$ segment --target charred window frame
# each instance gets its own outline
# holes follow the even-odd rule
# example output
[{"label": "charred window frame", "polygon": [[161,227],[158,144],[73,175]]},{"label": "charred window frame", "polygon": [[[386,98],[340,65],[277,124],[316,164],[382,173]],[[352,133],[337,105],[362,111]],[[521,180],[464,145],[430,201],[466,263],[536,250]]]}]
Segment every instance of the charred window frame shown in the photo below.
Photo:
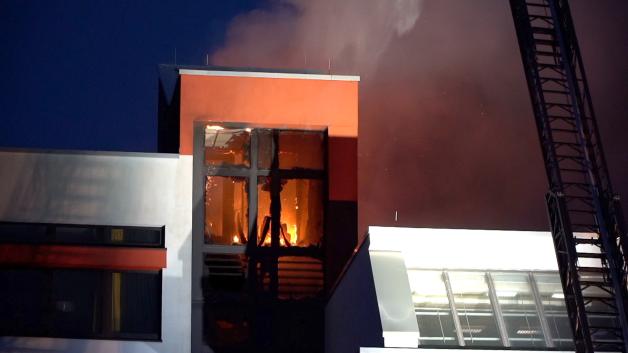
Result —
[{"label": "charred window frame", "polygon": [[[258,252],[267,253],[270,249],[281,249],[281,255],[307,255],[321,258],[325,239],[325,209],[328,201],[327,158],[327,129],[311,130],[287,128],[257,127],[231,123],[222,123],[216,124],[196,123],[194,133],[194,183],[195,187],[206,185],[195,193],[195,234],[203,233],[202,240],[193,246],[204,253],[231,254],[252,254]],[[321,203],[320,237],[319,246],[309,246],[305,248],[301,246],[285,246],[285,236],[281,230],[281,193],[284,185],[291,180],[310,180],[320,183]],[[207,213],[207,199],[206,180],[212,178],[226,178],[234,183],[244,183],[247,200],[245,242],[237,232],[223,236],[229,243],[232,237],[234,241],[229,244],[214,242],[207,235],[205,220]],[[282,137],[286,134],[320,136],[320,161],[311,162],[315,167],[299,167],[290,162],[284,163],[293,168],[283,168],[280,153],[282,149]],[[227,162],[219,163],[207,163],[207,132],[210,130],[226,133],[248,133],[248,143],[242,144],[246,151],[235,151],[236,155],[241,154],[246,157],[246,162],[236,163]],[[263,177],[267,179],[271,202],[269,216],[271,217],[269,234],[271,239],[271,246],[261,246],[259,230],[264,224],[259,224],[258,211],[260,192],[259,188]]]},{"label": "charred window frame", "polygon": [[[323,272],[325,237],[325,213],[328,202],[327,155],[328,142],[327,129],[305,129],[281,127],[256,126],[233,123],[215,123],[197,122],[194,128],[192,253],[192,350],[199,350],[209,342],[217,349],[224,343],[234,347],[244,342],[221,343],[217,336],[230,337],[234,335],[217,335],[211,328],[222,314],[240,317],[245,331],[254,328],[244,325],[246,315],[254,315],[250,305],[250,297],[263,293],[259,298],[278,298],[279,272],[278,264],[281,258],[301,258],[307,261],[313,259]],[[248,202],[246,244],[217,244],[205,241],[206,193],[206,181],[208,177],[227,178],[240,182],[244,179]],[[289,238],[281,235],[281,180],[303,181],[312,179],[320,189],[320,239],[318,246],[282,246],[281,239]],[[207,128],[218,130],[235,130],[249,132],[248,153],[235,152],[238,163],[206,163],[206,133]],[[320,136],[320,154],[317,160],[282,162],[280,157],[283,134],[308,134]],[[264,187],[260,179],[268,180],[268,196],[271,200],[269,230],[270,244],[261,244],[259,231],[262,226],[258,221],[258,210],[260,202],[259,188]],[[235,233],[222,238],[237,237]],[[206,298],[209,289],[211,299]],[[239,157],[246,155],[247,161]],[[211,136],[218,141],[218,136]],[[293,141],[300,142],[293,136]]]}]

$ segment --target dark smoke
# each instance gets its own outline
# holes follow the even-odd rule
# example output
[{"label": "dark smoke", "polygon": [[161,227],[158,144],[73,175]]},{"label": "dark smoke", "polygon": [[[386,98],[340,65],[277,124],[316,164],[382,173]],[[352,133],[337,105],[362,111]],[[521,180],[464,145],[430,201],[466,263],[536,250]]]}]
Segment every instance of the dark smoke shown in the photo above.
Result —
[{"label": "dark smoke", "polygon": [[[398,1],[382,0],[323,1],[292,0],[271,2],[267,7],[236,18],[230,28],[226,46],[213,55],[213,63],[221,65],[284,68],[303,68],[328,70],[329,59],[334,73],[360,74],[359,189],[361,226],[378,225],[528,229],[548,229],[543,198],[547,185],[508,2],[504,0],[465,1],[453,0]],[[628,60],[628,4],[621,1],[581,1],[572,1],[572,9],[615,188],[628,199],[628,140],[623,136],[628,126]],[[393,220],[398,210],[398,221]]]}]

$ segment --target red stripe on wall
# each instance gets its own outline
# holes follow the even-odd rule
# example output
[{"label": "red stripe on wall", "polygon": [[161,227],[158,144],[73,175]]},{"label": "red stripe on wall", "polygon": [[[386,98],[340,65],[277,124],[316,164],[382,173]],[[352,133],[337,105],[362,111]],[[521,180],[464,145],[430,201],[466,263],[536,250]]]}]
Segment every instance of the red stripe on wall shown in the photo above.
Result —
[{"label": "red stripe on wall", "polygon": [[0,244],[0,266],[22,267],[73,268],[108,269],[113,270],[159,270],[166,267],[166,249],[111,247],[77,246],[47,245],[6,244]]}]

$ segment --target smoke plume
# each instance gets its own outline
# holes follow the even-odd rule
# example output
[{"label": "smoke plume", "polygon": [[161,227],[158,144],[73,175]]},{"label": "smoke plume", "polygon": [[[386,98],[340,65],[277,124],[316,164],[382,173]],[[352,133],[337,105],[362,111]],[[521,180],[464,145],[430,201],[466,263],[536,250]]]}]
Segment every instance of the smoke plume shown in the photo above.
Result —
[{"label": "smoke plume", "polygon": [[[213,54],[212,61],[216,65],[329,70],[341,74],[360,74],[359,186],[361,230],[368,224],[379,225],[530,229],[547,229],[543,197],[547,187],[540,150],[508,2],[503,0],[466,1],[452,0],[343,0],[284,0],[270,2],[267,6],[237,17],[230,26],[225,46]],[[572,8],[609,163],[616,190],[628,197],[628,154],[624,152],[628,143],[621,135],[628,127],[624,100],[628,93],[628,61],[623,60],[628,53],[627,3],[619,1],[591,2],[572,0]]]},{"label": "smoke plume", "polygon": [[267,8],[255,10],[235,18],[227,35],[227,46],[213,55],[212,59],[215,64],[261,67],[294,67],[311,69],[370,73],[376,66],[379,58],[385,50],[393,37],[403,35],[413,28],[420,15],[422,0],[379,0],[375,1],[353,0],[338,1],[330,0],[276,0],[269,3]]}]

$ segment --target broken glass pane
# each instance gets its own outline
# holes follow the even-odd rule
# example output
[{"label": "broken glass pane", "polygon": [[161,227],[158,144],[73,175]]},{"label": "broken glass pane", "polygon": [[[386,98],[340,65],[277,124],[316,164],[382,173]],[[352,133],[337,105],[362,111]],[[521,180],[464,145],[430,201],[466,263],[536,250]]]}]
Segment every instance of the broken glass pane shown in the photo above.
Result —
[{"label": "broken glass pane", "polygon": [[204,140],[205,152],[205,164],[213,166],[241,166],[250,167],[249,155],[250,143],[250,129],[228,129],[220,126],[213,125],[205,127],[205,136]]}]

